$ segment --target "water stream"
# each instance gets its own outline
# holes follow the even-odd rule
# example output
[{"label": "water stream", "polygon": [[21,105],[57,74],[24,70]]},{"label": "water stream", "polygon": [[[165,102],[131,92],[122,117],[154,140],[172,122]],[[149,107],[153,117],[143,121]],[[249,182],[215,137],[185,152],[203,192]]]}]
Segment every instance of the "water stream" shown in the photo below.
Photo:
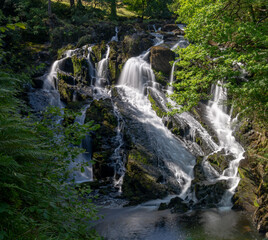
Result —
[{"label": "water stream", "polygon": [[230,115],[228,115],[226,103],[227,99],[227,89],[223,87],[223,83],[219,82],[212,86],[212,90],[213,98],[209,103],[207,107],[207,116],[217,134],[220,144],[218,151],[221,149],[224,149],[226,154],[231,154],[235,158],[229,163],[229,167],[225,169],[221,175],[219,176],[218,180],[227,180],[228,184],[228,188],[223,197],[219,205],[219,206],[224,207],[232,207],[232,202],[231,200],[237,186],[238,186],[240,179],[238,171],[239,162],[244,158],[243,154],[245,152],[243,148],[235,139],[233,135],[232,123],[233,123]]}]

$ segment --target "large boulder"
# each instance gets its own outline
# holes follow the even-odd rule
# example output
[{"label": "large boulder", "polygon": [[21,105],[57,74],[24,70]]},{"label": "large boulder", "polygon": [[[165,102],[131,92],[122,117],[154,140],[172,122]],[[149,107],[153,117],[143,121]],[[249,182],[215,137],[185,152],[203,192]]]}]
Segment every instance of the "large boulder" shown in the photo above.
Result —
[{"label": "large boulder", "polygon": [[130,155],[127,165],[122,188],[123,192],[123,196],[130,200],[130,205],[136,204],[147,201],[153,199],[162,198],[167,195],[167,187],[162,184],[157,182],[157,178],[153,176],[143,167],[141,163],[145,163],[147,160],[140,155],[135,155],[137,156]]},{"label": "large boulder", "polygon": [[175,59],[175,53],[169,49],[161,46],[155,46],[151,48],[151,50],[150,61],[153,69],[157,71],[160,71],[166,74],[169,74],[171,70],[172,66],[171,67],[170,61],[174,61]]},{"label": "large boulder", "polygon": [[174,213],[178,213],[185,212],[189,209],[186,203],[184,203],[182,199],[178,197],[174,197],[176,198],[172,198],[168,204],[164,203],[161,203],[158,209],[159,210],[171,209],[171,212]]},{"label": "large boulder", "polygon": [[201,206],[216,207],[221,200],[225,192],[228,188],[228,182],[225,180],[221,180],[214,183],[204,181],[202,182],[197,182],[194,186],[195,195],[198,201],[197,206]]},{"label": "large boulder", "polygon": [[122,58],[124,63],[125,61],[131,57],[134,57],[139,55],[143,52],[150,48],[153,44],[153,36],[150,35],[145,33],[140,33],[138,34],[136,33],[132,35],[126,35],[122,43],[123,58]]}]

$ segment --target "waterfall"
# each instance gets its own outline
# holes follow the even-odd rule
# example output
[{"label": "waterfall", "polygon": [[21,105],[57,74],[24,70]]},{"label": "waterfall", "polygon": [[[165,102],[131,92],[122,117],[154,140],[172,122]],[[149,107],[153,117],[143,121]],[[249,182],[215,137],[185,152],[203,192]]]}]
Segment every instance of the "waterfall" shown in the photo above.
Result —
[{"label": "waterfall", "polygon": [[94,82],[93,79],[96,79],[96,71],[95,66],[94,68],[92,61],[91,63],[91,58],[92,46],[90,46],[89,48],[88,46],[88,51],[87,60],[89,68],[89,74],[91,81],[91,86],[92,86]]},{"label": "waterfall", "polygon": [[118,34],[119,30],[117,26],[115,28],[115,34],[116,32],[115,37],[114,35],[111,39],[111,42],[114,41],[118,42]]},{"label": "waterfall", "polygon": [[110,47],[107,43],[107,50],[105,54],[105,57],[98,63],[97,68],[97,75],[98,79],[96,84],[98,85],[96,86],[102,86],[101,81],[103,80],[107,80],[108,68],[108,63],[110,51]]},{"label": "waterfall", "polygon": [[144,85],[149,81],[154,81],[155,76],[154,75],[153,71],[150,66],[150,64],[146,62],[143,58],[145,56],[140,56],[142,57],[133,57],[128,60],[125,64],[119,79],[118,84],[121,85],[125,85],[133,88],[138,90],[139,92],[143,92],[144,88]]},{"label": "waterfall", "polygon": [[51,67],[49,72],[45,78],[44,84],[43,87],[44,90],[56,90],[57,88],[57,73],[59,69],[61,63],[66,59],[72,56],[73,54],[76,50],[68,50],[64,53],[65,57],[59,60],[57,60],[53,63],[52,67]]},{"label": "waterfall", "polygon": [[223,83],[219,82],[217,84],[212,86],[213,99],[209,103],[207,107],[207,116],[211,123],[213,128],[217,134],[220,144],[220,149],[224,149],[226,153],[233,155],[235,159],[230,162],[228,168],[223,171],[222,175],[219,176],[218,180],[227,180],[228,184],[228,188],[223,197],[220,203],[220,206],[229,207],[233,206],[231,200],[236,188],[239,184],[240,178],[238,175],[238,169],[239,163],[243,158],[244,150],[242,146],[236,141],[233,135],[231,115],[230,117],[227,112],[227,108],[224,104],[227,99],[227,89],[223,87]]},{"label": "waterfall", "polygon": [[173,92],[173,88],[174,74],[175,67],[176,63],[180,60],[176,60],[176,62],[175,60],[172,66],[171,73],[170,74],[169,85],[167,90],[170,92]]},{"label": "waterfall", "polygon": [[74,54],[76,50],[68,50],[64,53],[64,57],[61,59],[54,62],[51,67],[49,73],[43,76],[44,80],[43,86],[42,90],[46,92],[48,96],[49,100],[49,104],[53,106],[57,106],[58,107],[63,108],[63,104],[60,100],[60,96],[58,91],[57,89],[58,81],[57,74],[60,67],[60,64],[65,60],[70,57]]},{"label": "waterfall", "polygon": [[[80,183],[93,181],[93,172],[91,160],[92,158],[92,139],[90,135],[86,135],[86,136],[82,141],[80,147],[86,150],[85,151],[85,152],[80,154],[72,161],[71,162],[69,166],[70,170],[75,170],[72,172],[72,176],[74,179],[75,183]],[[90,103],[82,109],[81,114],[81,115],[76,118],[75,121],[81,125],[83,125],[85,121],[86,113],[87,109],[90,107]]]},{"label": "waterfall", "polygon": [[[146,53],[137,57],[129,59],[124,66],[117,86],[124,102],[128,102],[138,113],[136,117],[143,126],[144,130],[150,138],[150,144],[159,157],[164,160],[166,164],[177,180],[181,188],[180,198],[186,199],[188,190],[191,186],[191,182],[194,177],[193,170],[195,163],[195,158],[185,149],[180,141],[174,137],[170,131],[163,125],[162,119],[158,117],[153,109],[152,110],[151,104],[146,95],[144,95],[148,82],[154,81],[155,77],[150,65],[144,60]],[[158,44],[159,40],[155,43]]]},{"label": "waterfall", "polygon": [[116,133],[117,133],[114,139],[118,146],[117,147],[110,158],[112,160],[114,167],[114,172],[115,170],[114,177],[114,186],[119,189],[119,193],[123,192],[122,191],[123,180],[125,173],[126,169],[125,168],[125,162],[122,156],[122,151],[121,151],[124,144],[123,136],[122,132],[124,128],[125,124],[124,121],[117,108],[116,105],[113,104],[114,110],[114,114],[117,118],[117,124]]}]

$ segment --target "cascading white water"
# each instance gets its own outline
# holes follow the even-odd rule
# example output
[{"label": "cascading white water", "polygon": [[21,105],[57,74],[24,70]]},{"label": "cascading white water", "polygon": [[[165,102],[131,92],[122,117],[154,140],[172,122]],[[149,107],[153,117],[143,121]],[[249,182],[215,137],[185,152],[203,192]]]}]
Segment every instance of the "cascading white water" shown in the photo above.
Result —
[{"label": "cascading white water", "polygon": [[146,54],[139,57],[133,57],[128,60],[125,64],[122,72],[119,79],[118,84],[121,85],[125,85],[129,87],[131,87],[138,90],[139,92],[143,92],[144,88],[144,84],[145,84],[149,81],[153,82],[155,78],[153,71],[150,66],[143,58]]},{"label": "cascading white water", "polygon": [[56,82],[58,81],[57,74],[61,63],[65,60],[70,57],[74,54],[76,50],[68,50],[64,53],[64,57],[62,59],[58,60],[55,61],[50,69],[49,73],[43,77],[44,79],[44,81],[42,89],[44,91],[46,91],[49,98],[49,104],[53,106],[57,106],[58,107],[63,108],[63,105],[61,101],[60,100],[60,96],[58,91],[57,88],[58,83]]},{"label": "cascading white water", "polygon": [[88,46],[88,51],[87,60],[89,68],[89,74],[91,81],[91,87],[93,84],[93,79],[97,78],[96,77],[96,71],[95,66],[94,68],[92,61],[91,63],[91,58],[92,46],[90,46],[89,48]]},{"label": "cascading white water", "polygon": [[240,179],[238,173],[238,169],[239,163],[243,158],[244,150],[242,146],[236,141],[233,135],[231,116],[227,115],[227,108],[225,104],[227,97],[227,89],[223,87],[223,83],[219,82],[217,84],[212,86],[213,100],[210,101],[207,107],[207,116],[211,123],[216,133],[220,143],[220,149],[224,149],[227,154],[232,154],[235,159],[230,162],[228,168],[223,171],[222,175],[219,176],[218,180],[228,180],[228,188],[223,197],[219,205],[226,207],[231,207],[232,205],[231,200],[235,190],[239,183]]},{"label": "cascading white water", "polygon": [[45,78],[44,84],[43,87],[44,90],[48,90],[48,91],[52,90],[56,90],[57,88],[57,82],[56,84],[57,78],[57,73],[59,69],[60,63],[62,62],[69,57],[71,57],[76,50],[68,50],[64,53],[65,57],[59,60],[56,60],[53,64],[48,74]]},{"label": "cascading white water", "polygon": [[114,35],[111,39],[111,42],[114,41],[118,42],[118,34],[119,30],[117,26],[115,28],[115,34],[116,32],[115,37]]},{"label": "cascading white water", "polygon": [[176,62],[175,60],[172,66],[171,73],[170,74],[169,85],[167,90],[170,92],[173,92],[173,85],[172,87],[174,79],[174,74],[175,66],[178,61],[177,59]]},{"label": "cascading white water", "polygon": [[114,110],[114,114],[117,118],[117,124],[116,133],[117,133],[114,139],[118,146],[117,147],[110,158],[112,160],[114,167],[115,172],[114,175],[114,186],[119,189],[119,193],[123,192],[122,191],[123,180],[125,173],[126,169],[125,168],[125,163],[121,151],[124,144],[123,136],[122,132],[125,124],[116,106],[113,103]]},{"label": "cascading white water", "polygon": [[146,53],[138,57],[129,59],[124,66],[118,84],[119,91],[124,102],[127,102],[132,105],[133,109],[137,109],[139,113],[137,117],[139,122],[143,125],[143,127],[150,139],[150,144],[159,157],[164,160],[166,164],[173,173],[181,187],[181,191],[180,198],[185,199],[187,195],[187,190],[190,188],[193,177],[193,168],[195,164],[195,159],[170,132],[164,125],[161,118],[158,117],[152,108],[150,102],[144,94],[146,85],[150,81],[154,81],[155,77],[149,64],[144,60]]},{"label": "cascading white water", "polygon": [[110,47],[107,43],[107,50],[104,58],[98,63],[97,68],[97,75],[98,79],[96,83],[97,85],[101,86],[101,80],[106,79],[107,79],[108,69],[108,63],[110,51]]},{"label": "cascading white water", "polygon": [[[69,166],[70,170],[75,170],[72,172],[72,176],[74,179],[75,183],[80,183],[93,181],[93,172],[91,160],[92,156],[92,140],[89,134],[82,141],[80,147],[86,150],[85,152],[80,154],[72,161],[71,162]],[[81,115],[76,118],[75,121],[81,125],[83,125],[85,121],[86,113],[87,109],[91,106],[88,103],[82,110]]]}]

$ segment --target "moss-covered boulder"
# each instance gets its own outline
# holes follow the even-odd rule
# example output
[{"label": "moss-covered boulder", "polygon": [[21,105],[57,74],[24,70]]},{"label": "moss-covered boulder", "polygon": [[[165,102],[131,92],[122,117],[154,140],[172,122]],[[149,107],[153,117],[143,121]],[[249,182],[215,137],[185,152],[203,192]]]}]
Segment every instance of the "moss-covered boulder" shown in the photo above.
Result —
[{"label": "moss-covered boulder", "polygon": [[91,57],[94,63],[98,63],[103,58],[105,54],[107,49],[106,44],[103,40],[100,44],[97,44],[92,47],[92,52]]},{"label": "moss-covered boulder", "polygon": [[58,90],[60,94],[60,98],[63,102],[68,103],[73,101],[73,96],[75,91],[74,87],[66,83],[63,79],[59,79],[58,82]]},{"label": "moss-covered boulder", "polygon": [[221,174],[222,174],[223,170],[227,168],[229,166],[229,162],[232,160],[234,160],[234,157],[231,155],[226,155],[223,151],[219,151],[221,152],[218,152],[208,156],[206,160],[208,161],[213,168]]},{"label": "moss-covered boulder", "polygon": [[241,179],[235,193],[233,197],[234,209],[246,210],[247,212],[252,213],[256,210],[258,206],[256,201],[257,199],[257,191],[256,187],[252,181],[251,182],[250,178],[246,177],[248,174],[244,169],[240,168],[239,170],[241,178]]},{"label": "moss-covered boulder", "polygon": [[139,160],[137,161],[130,157],[126,167],[126,171],[122,188],[123,192],[123,196],[130,200],[130,204],[133,205],[153,199],[162,198],[167,195],[167,191],[165,187],[161,184],[157,183],[157,179],[148,173],[142,166],[138,161],[146,161],[142,157],[138,156]]},{"label": "moss-covered boulder", "polygon": [[84,46],[93,42],[93,39],[91,35],[87,34],[88,35],[83,36],[79,39],[77,44],[76,47],[79,48],[80,48]]},{"label": "moss-covered boulder", "polygon": [[150,58],[150,60],[152,67],[154,70],[163,72],[165,74],[169,74],[171,70],[172,66],[171,66],[170,62],[175,60],[175,53],[168,48],[160,46],[154,46],[153,48],[152,46],[150,53],[151,53]]},{"label": "moss-covered boulder", "polygon": [[221,200],[225,192],[228,188],[228,184],[226,180],[220,180],[215,183],[207,182],[206,181],[200,182],[196,182],[194,185],[194,189],[195,195],[198,201],[198,202],[197,206],[201,206],[216,207],[217,205]]},{"label": "moss-covered boulder", "polygon": [[122,56],[123,62],[125,62],[131,57],[137,56],[139,55],[146,50],[150,48],[153,44],[153,37],[150,35],[143,32],[138,34],[137,33],[130,35],[126,35],[122,43],[122,50],[123,54]]},{"label": "moss-covered boulder", "polygon": [[79,57],[76,55],[75,55],[71,58],[72,60],[73,68],[73,72],[74,76],[77,81],[78,82],[86,85],[90,85],[89,68],[87,60],[83,57]]}]

